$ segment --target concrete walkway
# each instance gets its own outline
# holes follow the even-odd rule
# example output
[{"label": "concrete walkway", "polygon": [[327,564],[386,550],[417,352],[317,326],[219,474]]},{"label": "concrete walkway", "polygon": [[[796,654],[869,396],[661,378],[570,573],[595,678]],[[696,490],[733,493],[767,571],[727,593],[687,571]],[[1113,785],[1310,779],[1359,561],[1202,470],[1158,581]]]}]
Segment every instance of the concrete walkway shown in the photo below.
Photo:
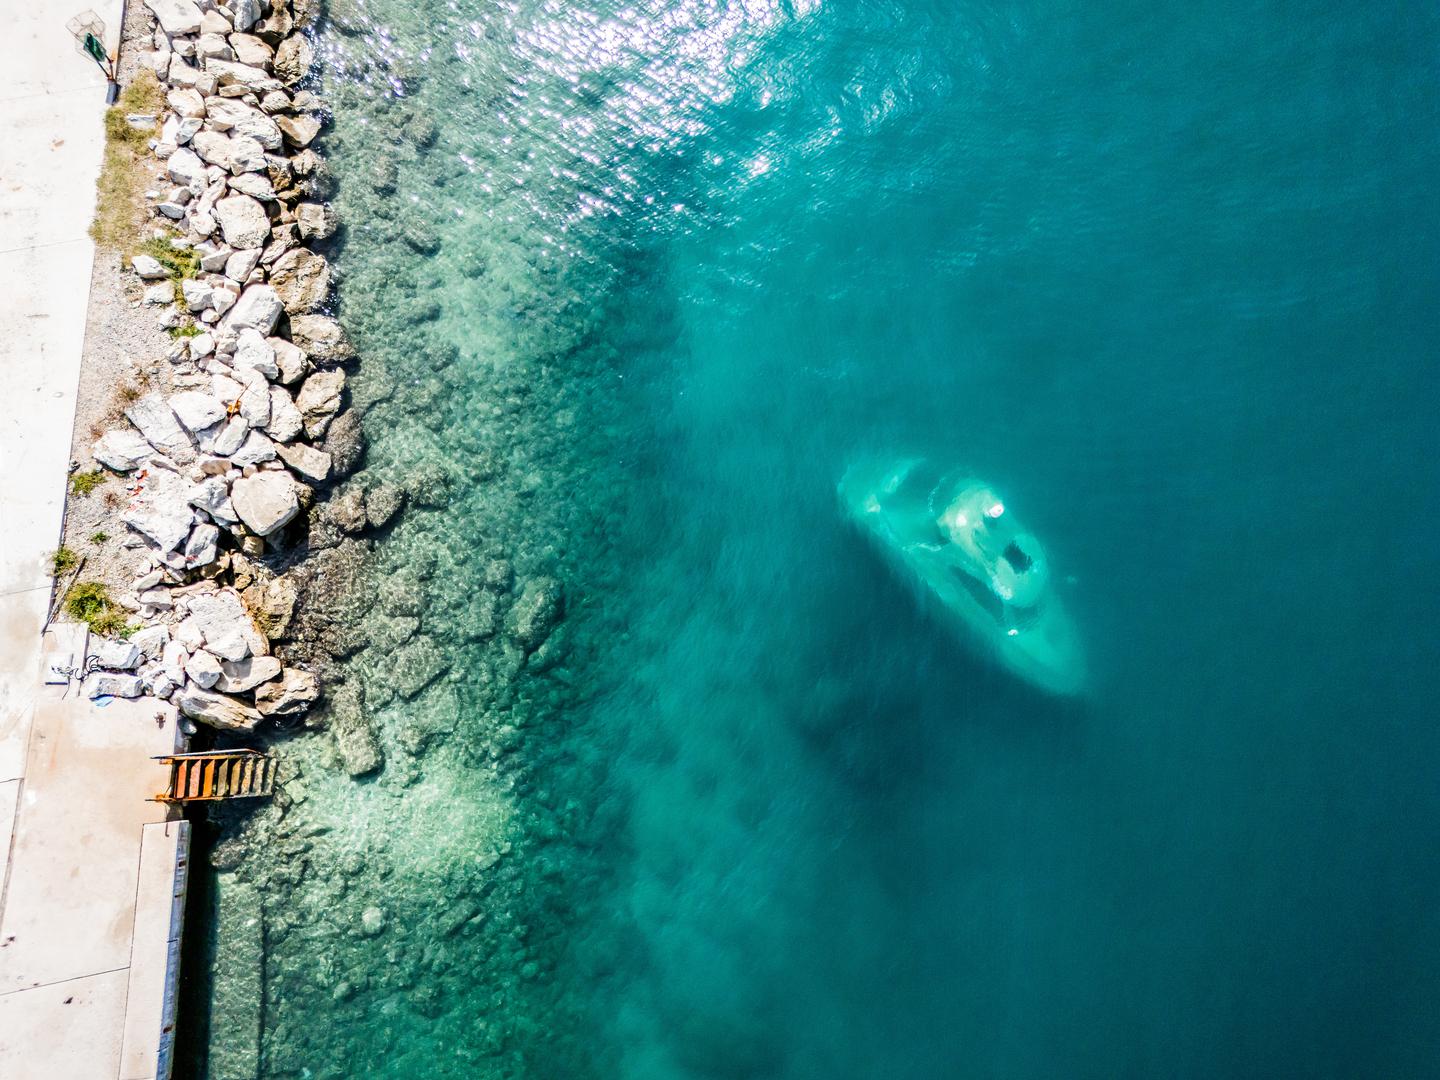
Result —
[{"label": "concrete walkway", "polygon": [[[188,863],[189,826],[168,805],[147,801],[165,786],[169,772],[150,757],[173,752],[183,741],[173,706],[152,699],[112,700],[102,706],[80,695],[78,683],[45,686],[39,689],[23,778],[0,784],[0,809],[14,806],[6,880],[0,896],[0,1075],[9,1080],[148,1080],[168,1076],[174,1017],[174,992]],[[83,630],[63,625],[46,638],[62,663],[82,650]]]},{"label": "concrete walkway", "polygon": [[[78,686],[44,686],[41,630],[51,595],[46,559],[59,542],[94,249],[88,236],[103,145],[104,78],[92,62],[78,54],[64,23],[88,7],[103,19],[112,53],[122,22],[121,0],[32,0],[8,6],[0,57],[0,357],[8,391],[0,417],[0,1076],[8,1080],[136,1080],[168,1075],[168,1033],[188,834],[163,805],[145,801],[165,783],[165,770],[148,759],[173,749],[177,739],[174,712],[161,702],[116,702],[102,709],[78,695]],[[62,630],[48,638],[53,650],[76,659],[76,643]]]},{"label": "concrete walkway", "polygon": [[[6,30],[0,39],[0,223],[0,370],[6,375],[7,395],[0,417],[0,783],[19,777],[23,765],[41,629],[50,595],[46,558],[59,542],[94,249],[88,235],[103,147],[104,78],[94,63],[78,54],[64,24],[87,5],[75,0],[33,0],[6,12]],[[93,5],[105,24],[112,48],[121,23],[120,0]]]}]

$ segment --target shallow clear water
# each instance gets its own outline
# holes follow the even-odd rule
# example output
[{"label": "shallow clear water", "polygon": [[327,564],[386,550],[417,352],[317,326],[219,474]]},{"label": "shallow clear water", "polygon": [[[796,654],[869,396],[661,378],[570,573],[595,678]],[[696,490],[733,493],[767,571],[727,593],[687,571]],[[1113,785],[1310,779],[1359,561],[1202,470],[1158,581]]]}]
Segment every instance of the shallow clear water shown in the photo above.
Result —
[{"label": "shallow clear water", "polygon": [[[308,820],[323,823],[300,881],[269,881],[264,1073],[274,1076],[776,1077],[1435,1075],[1440,1071],[1440,866],[1431,835],[1440,804],[1434,712],[1437,473],[1434,445],[1440,19],[1406,5],[758,2],[589,3],[332,3],[326,87],[339,114],[326,149],[341,180],[343,315],[360,343],[372,477],[443,470],[448,509],[413,509],[373,556],[374,618],[394,616],[384,582],[409,579],[424,597],[418,624],[449,670],[413,698],[395,688],[396,650],[376,643],[347,662],[375,708],[388,758],[384,775],[359,785],[328,771],[324,738],[298,741]],[[1088,650],[1091,684],[1075,701],[1045,697],[975,657],[933,622],[838,514],[833,487],[849,461],[874,452],[924,452],[987,476],[1044,541]],[[554,657],[530,668],[496,626],[526,580],[562,579],[567,611]],[[507,592],[481,583],[498,558],[518,576]],[[379,937],[356,930],[367,906],[387,913]]]}]

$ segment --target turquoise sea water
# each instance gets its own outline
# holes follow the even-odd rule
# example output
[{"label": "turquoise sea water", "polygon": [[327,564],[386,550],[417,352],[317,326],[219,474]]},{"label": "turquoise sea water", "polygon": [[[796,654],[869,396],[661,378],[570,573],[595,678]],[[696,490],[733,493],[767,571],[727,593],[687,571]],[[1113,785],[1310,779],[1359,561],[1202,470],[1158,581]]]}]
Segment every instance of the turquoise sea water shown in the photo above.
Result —
[{"label": "turquoise sea water", "polygon": [[[1440,1076],[1440,738],[1435,721],[1440,470],[1436,463],[1440,17],[1420,5],[858,2],[336,1],[321,36],[337,118],[326,148],[341,180],[343,315],[360,345],[372,474],[405,480],[437,467],[448,482],[448,509],[413,508],[372,557],[381,612],[387,581],[412,575],[425,603],[411,612],[449,670],[418,697],[392,687],[395,650],[372,645],[346,662],[376,710],[388,763],[377,781],[307,767],[314,868],[354,859],[344,889],[287,879],[270,883],[264,1075],[685,1078]],[[1046,698],[968,652],[929,617],[838,514],[833,485],[858,455],[920,451],[987,476],[1044,541],[1089,653],[1090,685],[1077,700]],[[545,574],[565,583],[557,657],[529,666],[495,627],[523,583]],[[484,584],[500,558],[518,577],[509,594]],[[367,906],[387,913],[381,937],[355,931]],[[417,716],[441,735],[415,753]]]}]

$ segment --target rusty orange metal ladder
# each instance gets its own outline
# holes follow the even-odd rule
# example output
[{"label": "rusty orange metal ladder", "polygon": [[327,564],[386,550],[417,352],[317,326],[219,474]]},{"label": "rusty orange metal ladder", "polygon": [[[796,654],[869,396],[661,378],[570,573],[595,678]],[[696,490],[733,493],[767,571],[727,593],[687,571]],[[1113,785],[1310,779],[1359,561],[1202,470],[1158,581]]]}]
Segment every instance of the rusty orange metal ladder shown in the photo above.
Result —
[{"label": "rusty orange metal ladder", "polygon": [[154,759],[170,767],[168,789],[154,797],[153,801],[172,803],[262,797],[273,795],[278,763],[273,757],[251,749],[187,753],[161,756]]}]

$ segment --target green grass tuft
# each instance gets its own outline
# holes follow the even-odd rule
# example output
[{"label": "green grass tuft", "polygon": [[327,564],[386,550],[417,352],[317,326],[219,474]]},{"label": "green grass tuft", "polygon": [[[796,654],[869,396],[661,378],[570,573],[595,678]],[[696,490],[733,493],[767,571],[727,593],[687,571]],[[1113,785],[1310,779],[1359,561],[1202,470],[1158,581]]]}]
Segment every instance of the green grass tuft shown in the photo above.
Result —
[{"label": "green grass tuft", "polygon": [[159,237],[151,236],[137,246],[134,253],[152,256],[165,267],[172,279],[177,282],[177,300],[180,300],[178,285],[178,280],[196,277],[200,271],[200,256],[192,249],[177,249],[171,246],[169,237]]},{"label": "green grass tuft", "polygon": [[113,601],[106,586],[99,582],[79,582],[69,589],[64,603],[65,611],[73,618],[88,625],[92,632],[105,636],[127,638],[134,633],[136,627],[129,623],[125,614]]},{"label": "green grass tuft", "polygon": [[104,121],[106,140],[101,172],[97,185],[96,213],[91,226],[91,236],[100,247],[123,251],[133,244],[144,217],[143,192],[148,181],[141,164],[148,153],[148,142],[159,130],[134,128],[125,119],[127,114],[155,115],[158,119],[164,110],[164,92],[153,72],[142,70],[122,92],[116,105],[107,110]]},{"label": "green grass tuft", "polygon": [[95,469],[87,472],[78,472],[72,475],[70,485],[72,494],[79,496],[89,495],[105,481],[107,477],[104,471],[100,469]]},{"label": "green grass tuft", "polygon": [[51,569],[52,577],[59,577],[73,570],[79,564],[79,556],[71,549],[62,545],[51,555]]},{"label": "green grass tuft", "polygon": [[89,537],[90,544],[99,545],[104,544],[109,538],[109,534],[103,531],[97,531]]}]

